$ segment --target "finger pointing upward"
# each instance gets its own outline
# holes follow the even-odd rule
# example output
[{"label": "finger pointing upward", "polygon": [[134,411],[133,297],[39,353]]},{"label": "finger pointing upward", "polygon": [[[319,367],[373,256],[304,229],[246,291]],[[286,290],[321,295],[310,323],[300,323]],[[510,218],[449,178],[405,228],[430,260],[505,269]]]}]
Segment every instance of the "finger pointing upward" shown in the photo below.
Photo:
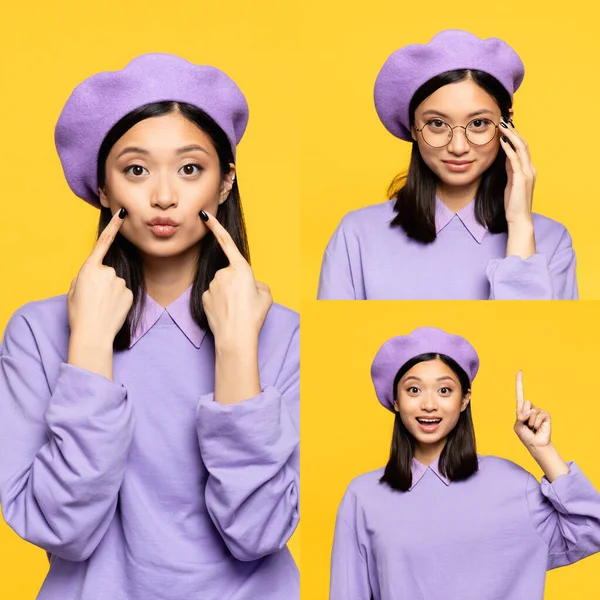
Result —
[{"label": "finger pointing upward", "polygon": [[127,212],[125,208],[121,208],[118,212],[114,214],[111,220],[100,235],[91,253],[86,262],[91,263],[101,264],[111,246],[127,215]]},{"label": "finger pointing upward", "polygon": [[516,388],[517,410],[517,414],[519,417],[522,415],[524,408],[524,402],[525,404],[524,398],[523,385],[522,372],[520,369],[517,374],[516,381]]},{"label": "finger pointing upward", "polygon": [[205,222],[207,227],[211,230],[229,261],[231,265],[246,263],[248,263],[237,247],[230,234],[220,223],[214,216],[203,210],[200,213],[200,218]]}]

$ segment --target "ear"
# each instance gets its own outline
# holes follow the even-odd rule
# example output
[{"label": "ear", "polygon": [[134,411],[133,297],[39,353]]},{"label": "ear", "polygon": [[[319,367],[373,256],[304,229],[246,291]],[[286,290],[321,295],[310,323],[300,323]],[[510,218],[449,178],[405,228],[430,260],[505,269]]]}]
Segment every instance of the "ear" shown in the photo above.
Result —
[{"label": "ear", "polygon": [[511,107],[508,112],[509,114],[510,120],[512,120],[514,116],[514,111],[512,107]]},{"label": "ear", "polygon": [[471,390],[468,390],[467,394],[464,396],[461,405],[461,413],[465,411],[470,402],[471,396]]},{"label": "ear", "polygon": [[393,404],[393,407],[395,412],[399,412],[399,407],[398,402],[396,399]]},{"label": "ear", "polygon": [[227,199],[232,188],[235,180],[236,168],[234,164],[230,163],[229,165],[230,169],[228,173],[225,177],[222,186],[219,198],[219,205],[224,203],[226,199]]},{"label": "ear", "polygon": [[101,205],[105,208],[109,208],[108,198],[107,197],[105,188],[98,188],[98,193]]}]

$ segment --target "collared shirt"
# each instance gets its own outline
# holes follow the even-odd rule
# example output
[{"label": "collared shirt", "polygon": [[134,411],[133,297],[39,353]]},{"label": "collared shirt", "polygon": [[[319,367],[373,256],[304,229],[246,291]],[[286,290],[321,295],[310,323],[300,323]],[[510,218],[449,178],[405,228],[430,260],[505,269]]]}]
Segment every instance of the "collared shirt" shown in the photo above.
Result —
[{"label": "collared shirt", "polygon": [[569,474],[559,476],[551,485],[544,477],[541,483],[519,466],[507,460],[491,456],[479,456],[479,470],[465,481],[451,482],[440,473],[437,461],[428,467],[414,460],[412,466],[413,483],[410,491],[400,492],[379,481],[383,473],[382,469],[359,476],[349,485],[338,510],[332,554],[330,600],[482,600],[543,600],[546,570],[570,564],[600,550],[600,495],[574,462],[569,464]]},{"label": "collared shirt", "polygon": [[437,237],[430,245],[409,238],[401,228],[389,226],[396,215],[393,200],[370,206],[348,213],[335,231],[325,251],[321,269],[318,299],[414,299],[574,299],[578,298],[575,255],[569,234],[562,224],[537,214],[533,215],[537,253],[524,260],[517,256],[506,256],[507,233],[492,234],[476,220],[473,201],[455,214],[438,197],[435,216]]},{"label": "collared shirt", "polygon": [[412,482],[409,491],[411,491],[419,482],[428,471],[429,471],[436,475],[445,485],[449,485],[450,481],[446,476],[442,474],[439,468],[439,461],[437,458],[431,465],[427,466],[413,458],[411,466]]},{"label": "collared shirt", "polygon": [[114,354],[114,381],[66,363],[69,335],[66,298],[62,296],[25,305],[9,320],[0,349],[0,497],[4,519],[22,537],[50,553],[50,570],[37,599],[41,600],[197,600],[298,599],[299,575],[286,543],[298,523],[299,471],[299,315],[279,305],[272,305],[259,337],[260,395],[230,406],[214,402],[214,339],[199,328],[190,316],[188,291],[165,309],[148,297],[130,348]]}]

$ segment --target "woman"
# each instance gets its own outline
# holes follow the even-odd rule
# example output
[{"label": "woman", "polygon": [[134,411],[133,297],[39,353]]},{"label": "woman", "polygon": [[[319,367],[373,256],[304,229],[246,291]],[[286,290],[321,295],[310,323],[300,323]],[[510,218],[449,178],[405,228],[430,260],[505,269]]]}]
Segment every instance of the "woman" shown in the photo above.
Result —
[{"label": "woman", "polygon": [[250,265],[235,167],[235,151],[247,124],[248,108],[242,92],[228,76],[213,67],[195,65],[173,55],[153,54],[137,57],[121,71],[96,74],[79,85],[66,103],[56,127],[56,144],[69,185],[78,196],[100,208],[100,236],[67,295],[32,303],[20,308],[7,325],[0,354],[0,491],[4,519],[22,537],[48,551],[50,570],[38,596],[39,600],[81,600],[102,598],[136,600],[197,598],[219,600],[298,598],[298,573],[286,544],[298,522],[299,462],[298,449],[299,349],[297,314],[273,303],[268,287],[255,281]]},{"label": "woman", "polygon": [[392,338],[381,347],[372,364],[372,376],[379,402],[396,413],[390,458],[385,468],[357,477],[349,486],[338,510],[331,566],[331,600],[482,600],[534,600],[543,598],[546,569],[565,566],[600,550],[600,495],[574,463],[565,463],[551,442],[551,415],[524,400],[521,373],[517,375],[517,412],[515,432],[546,475],[540,486],[534,477],[510,461],[491,456],[477,456],[470,405],[471,385],[480,364],[475,350],[465,339],[434,328],[419,328],[407,336]]},{"label": "woman", "polygon": [[561,224],[531,212],[536,171],[531,162],[528,146],[513,122],[512,96],[523,80],[524,68],[519,56],[504,42],[494,38],[482,40],[465,31],[449,30],[438,34],[426,45],[409,45],[394,52],[382,67],[375,85],[375,107],[384,125],[394,135],[413,144],[408,174],[397,178],[390,187],[390,201],[347,213],[332,237],[324,254],[318,294],[319,299],[577,299],[575,256],[569,234]]}]

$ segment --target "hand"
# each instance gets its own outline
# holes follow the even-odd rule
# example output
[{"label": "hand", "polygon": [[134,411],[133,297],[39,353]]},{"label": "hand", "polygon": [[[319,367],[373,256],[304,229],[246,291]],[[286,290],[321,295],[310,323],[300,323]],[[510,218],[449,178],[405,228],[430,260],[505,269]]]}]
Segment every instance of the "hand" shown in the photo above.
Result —
[{"label": "hand", "polygon": [[230,235],[215,217],[203,211],[208,218],[206,225],[214,235],[229,261],[229,266],[218,271],[202,297],[204,309],[217,347],[227,347],[236,346],[245,347],[249,344],[256,346],[258,342],[258,336],[273,301],[268,286],[255,280],[253,272],[249,264],[238,249]]},{"label": "hand", "polygon": [[[537,173],[532,163],[528,145],[513,126],[508,124],[503,120],[504,127],[500,126],[500,143],[506,154],[506,172],[508,180],[504,194],[504,209],[508,223],[517,223],[523,221],[531,221],[531,213],[533,202],[533,190]],[[503,140],[503,135],[508,141]],[[511,142],[514,149],[510,146]]]},{"label": "hand", "polygon": [[525,401],[523,392],[522,371],[518,371],[516,385],[517,409],[517,416],[514,428],[517,435],[523,444],[532,452],[550,446],[551,442],[551,419],[549,413],[534,407],[530,401]]},{"label": "hand", "polygon": [[99,237],[90,255],[81,268],[68,293],[68,313],[71,332],[71,340],[77,341],[79,346],[91,347],[98,346],[105,348],[109,345],[111,349],[116,335],[121,328],[133,303],[133,293],[126,286],[125,280],[118,277],[112,267],[104,266],[102,262],[122,225],[126,215],[125,208],[116,213]]}]

